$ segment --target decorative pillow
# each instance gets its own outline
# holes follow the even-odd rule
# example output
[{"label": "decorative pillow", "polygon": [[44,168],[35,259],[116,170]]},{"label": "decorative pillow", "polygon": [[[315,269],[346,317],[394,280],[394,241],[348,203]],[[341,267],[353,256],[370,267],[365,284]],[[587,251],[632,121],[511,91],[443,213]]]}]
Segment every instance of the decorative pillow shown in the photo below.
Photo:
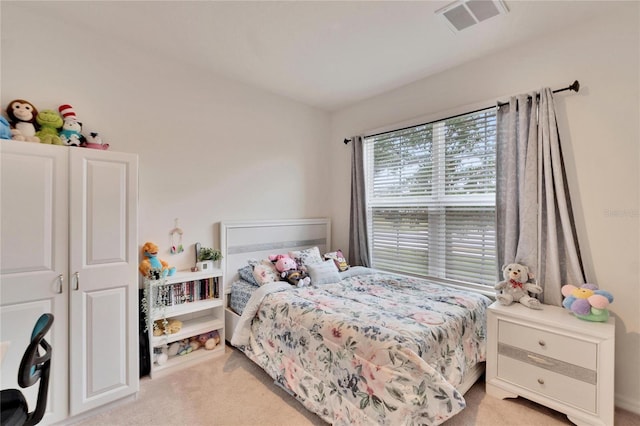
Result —
[{"label": "decorative pillow", "polygon": [[239,269],[238,272],[240,278],[249,283],[255,286],[259,286],[258,282],[255,279],[253,275],[253,267],[250,265],[248,265],[244,267]]},{"label": "decorative pillow", "polygon": [[308,266],[312,264],[321,263],[323,262],[320,252],[318,247],[314,247],[298,251],[291,251],[288,256],[298,260],[304,266]]},{"label": "decorative pillow", "polygon": [[263,285],[270,282],[281,281],[274,264],[268,260],[263,260],[253,268],[253,276],[259,285]]},{"label": "decorative pillow", "polygon": [[341,279],[337,268],[333,260],[328,260],[323,262],[307,265],[307,269],[310,277],[312,285],[318,285],[334,283],[338,283]]},{"label": "decorative pillow", "polygon": [[346,260],[341,250],[337,250],[337,251],[324,254],[324,259],[330,259],[334,261],[337,267],[340,272],[343,272],[349,269],[349,265]]},{"label": "decorative pillow", "polygon": [[373,269],[361,266],[351,266],[347,271],[341,272],[339,274],[342,280],[343,279],[348,278],[359,275],[368,275],[376,273],[377,272]]}]

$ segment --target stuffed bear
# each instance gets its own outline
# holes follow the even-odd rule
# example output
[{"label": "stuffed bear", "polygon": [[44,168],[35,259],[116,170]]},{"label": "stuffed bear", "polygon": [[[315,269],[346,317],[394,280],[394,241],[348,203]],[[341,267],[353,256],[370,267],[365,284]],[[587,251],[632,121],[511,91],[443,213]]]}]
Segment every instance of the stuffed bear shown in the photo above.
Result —
[{"label": "stuffed bear", "polygon": [[22,99],[17,99],[10,102],[7,107],[7,114],[11,123],[11,139],[19,141],[40,142],[40,140],[36,135],[36,118],[38,114],[38,110],[34,105],[27,101]]},{"label": "stuffed bear", "polygon": [[41,110],[36,117],[36,122],[40,125],[40,130],[36,132],[36,136],[39,137],[41,143],[46,144],[63,145],[61,138],[59,136],[59,129],[63,126],[63,121],[56,111],[52,110]]},{"label": "stuffed bear", "polygon": [[[288,255],[277,255],[275,258],[275,266],[280,275],[281,279],[282,279],[297,287],[302,287],[310,284],[310,277],[303,271],[299,269],[296,261]],[[273,261],[274,257],[272,255],[271,260]]]},{"label": "stuffed bear", "polygon": [[539,300],[529,296],[528,292],[539,294],[544,290],[538,285],[534,283],[528,283],[529,279],[531,278],[528,267],[517,263],[514,263],[503,266],[503,276],[505,280],[498,283],[493,287],[498,291],[496,297],[499,303],[503,305],[509,305],[514,302],[518,302],[532,309],[542,310]]},{"label": "stuffed bear", "polygon": [[157,258],[158,246],[151,242],[146,242],[141,249],[143,259],[139,265],[139,271],[144,277],[151,278],[157,278],[151,276],[151,272],[154,268],[156,270],[161,270],[162,277],[170,276],[174,275],[176,268],[174,267],[170,267],[166,261]]},{"label": "stuffed bear", "polygon": [[572,285],[565,285],[560,289],[565,298],[562,303],[563,307],[571,311],[577,317],[584,320],[599,322],[606,322],[610,316],[607,307],[613,300],[613,295],[605,290],[599,290],[596,284],[586,284],[579,287]]}]

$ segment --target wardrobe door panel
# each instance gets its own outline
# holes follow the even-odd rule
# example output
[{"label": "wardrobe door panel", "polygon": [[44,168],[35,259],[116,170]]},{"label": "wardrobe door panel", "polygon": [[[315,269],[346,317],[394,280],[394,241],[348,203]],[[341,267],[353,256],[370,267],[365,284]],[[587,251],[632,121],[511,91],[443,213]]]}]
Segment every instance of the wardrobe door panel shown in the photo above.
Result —
[{"label": "wardrobe door panel", "polygon": [[[19,388],[17,381],[17,372],[36,320],[42,313],[53,313],[54,323],[46,338],[52,347],[52,356],[47,410],[43,421],[49,424],[66,418],[68,411],[68,253],[68,181],[68,150],[57,146],[3,140],[0,144],[0,204],[2,208],[0,216],[0,324],[0,341],[7,342],[8,347],[1,364],[1,388]],[[37,385],[24,391],[30,406],[36,406]]]},{"label": "wardrobe door panel", "polygon": [[71,414],[74,415],[134,393],[138,390],[138,349],[137,236],[137,156],[130,154],[88,150],[71,151],[70,170],[71,179],[70,212],[71,333],[71,363],[74,367],[71,372]]}]

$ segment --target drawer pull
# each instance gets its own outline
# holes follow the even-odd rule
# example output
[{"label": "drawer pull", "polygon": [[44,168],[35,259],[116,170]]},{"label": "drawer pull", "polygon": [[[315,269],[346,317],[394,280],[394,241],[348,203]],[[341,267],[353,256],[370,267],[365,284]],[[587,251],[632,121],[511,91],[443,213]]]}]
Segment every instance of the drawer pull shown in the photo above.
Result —
[{"label": "drawer pull", "polygon": [[541,347],[546,347],[546,345],[545,341],[541,340],[539,340],[538,343]]},{"label": "drawer pull", "polygon": [[548,366],[552,366],[555,364],[545,359],[531,354],[527,354],[527,357],[531,360],[539,364],[545,365]]},{"label": "drawer pull", "polygon": [[544,380],[542,378],[538,378],[537,381],[540,385],[544,385]]}]

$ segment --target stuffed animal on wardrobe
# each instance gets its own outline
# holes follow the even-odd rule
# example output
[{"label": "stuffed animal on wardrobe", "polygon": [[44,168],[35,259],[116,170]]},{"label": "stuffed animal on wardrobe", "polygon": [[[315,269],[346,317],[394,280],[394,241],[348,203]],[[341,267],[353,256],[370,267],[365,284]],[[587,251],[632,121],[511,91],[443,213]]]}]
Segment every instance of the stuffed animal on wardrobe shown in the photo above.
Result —
[{"label": "stuffed animal on wardrobe", "polygon": [[63,145],[61,138],[59,136],[59,130],[63,124],[63,119],[55,110],[48,110],[39,111],[36,117],[36,121],[40,127],[40,131],[36,132],[36,136],[39,137],[41,143],[46,144]]},{"label": "stuffed animal on wardrobe", "polygon": [[36,127],[36,118],[38,114],[37,108],[31,103],[23,99],[16,99],[9,103],[6,110],[11,126],[11,139],[19,141],[40,142],[40,140],[36,135],[37,128]]},{"label": "stuffed animal on wardrobe", "polygon": [[63,119],[63,124],[59,136],[63,144],[67,146],[81,146],[85,138],[81,133],[82,129],[82,123],[78,119],[72,106],[67,104],[62,104],[58,109]]}]

